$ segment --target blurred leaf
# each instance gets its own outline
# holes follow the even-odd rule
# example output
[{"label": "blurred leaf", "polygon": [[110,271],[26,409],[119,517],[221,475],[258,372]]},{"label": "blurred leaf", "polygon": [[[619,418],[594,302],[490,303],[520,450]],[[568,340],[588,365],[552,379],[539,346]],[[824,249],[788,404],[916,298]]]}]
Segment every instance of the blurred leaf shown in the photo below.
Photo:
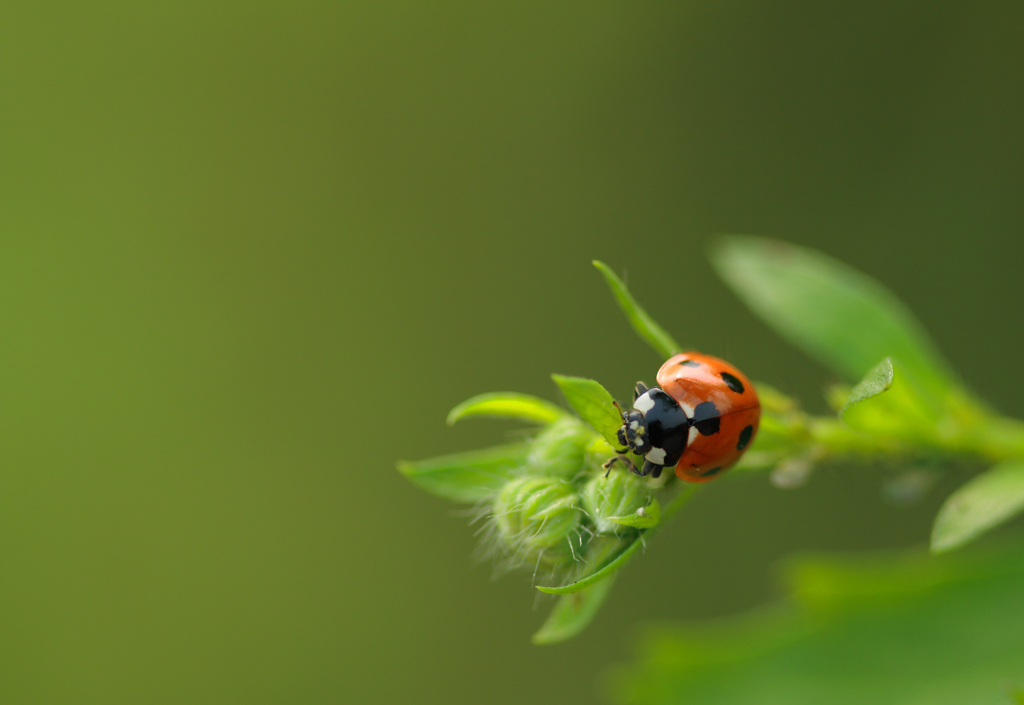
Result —
[{"label": "blurred leaf", "polygon": [[615,406],[613,397],[596,381],[584,378],[564,376],[555,374],[551,377],[558,385],[573,409],[614,447],[619,447],[617,433],[622,424],[622,418]]},{"label": "blurred leaf", "polygon": [[526,461],[530,450],[529,443],[519,443],[413,462],[402,461],[398,463],[398,469],[413,482],[430,493],[448,499],[460,502],[475,502],[492,497],[515,473]]},{"label": "blurred leaf", "polygon": [[751,309],[791,342],[822,362],[849,381],[857,381],[881,359],[891,356],[901,361],[910,375],[920,382],[923,388],[940,399],[947,399],[957,380],[923,328],[909,311],[894,295],[875,280],[819,252],[769,239],[746,236],[726,236],[712,250],[711,259],[718,272]]},{"label": "blurred leaf", "polygon": [[940,553],[962,546],[986,531],[1003,523],[1024,510],[1024,461],[1016,460],[1002,463],[977,476],[955,491],[946,501],[938,512],[932,532],[931,547],[933,552]]},{"label": "blurred leaf", "polygon": [[602,581],[578,592],[561,596],[543,626],[533,635],[532,640],[535,644],[551,644],[566,640],[578,634],[592,621],[609,592],[614,582],[614,577]]},{"label": "blurred leaf", "polygon": [[660,354],[663,360],[671,357],[682,350],[672,337],[656,322],[649,315],[636,301],[629,292],[626,286],[610,268],[602,262],[594,260],[593,264],[603,275],[619,306],[626,315],[632,327],[654,350]]},{"label": "blurred leaf", "polygon": [[636,513],[625,516],[609,517],[609,521],[626,526],[641,529],[647,529],[655,526],[659,523],[661,516],[661,509],[660,504],[656,498],[652,497],[650,503],[645,507],[638,509]]},{"label": "blurred leaf", "polygon": [[471,416],[491,416],[513,418],[528,422],[545,424],[553,422],[565,416],[566,412],[554,404],[530,395],[508,392],[498,392],[477,395],[461,403],[450,411],[447,420],[448,425],[452,425],[459,420]]},{"label": "blurred leaf", "polygon": [[857,385],[853,387],[845,404],[840,412],[840,416],[852,406],[883,393],[889,389],[893,380],[893,366],[890,358],[886,358],[869,372]]},{"label": "blurred leaf", "polygon": [[1008,681],[1019,682],[1024,666],[1024,612],[1020,607],[1024,586],[1024,551],[1020,547],[966,560],[922,556],[859,560],[803,559],[788,572],[791,597],[787,603],[738,618],[688,627],[667,626],[648,633],[637,662],[619,670],[611,682],[614,701],[631,704],[718,705],[818,705],[1006,705]]}]

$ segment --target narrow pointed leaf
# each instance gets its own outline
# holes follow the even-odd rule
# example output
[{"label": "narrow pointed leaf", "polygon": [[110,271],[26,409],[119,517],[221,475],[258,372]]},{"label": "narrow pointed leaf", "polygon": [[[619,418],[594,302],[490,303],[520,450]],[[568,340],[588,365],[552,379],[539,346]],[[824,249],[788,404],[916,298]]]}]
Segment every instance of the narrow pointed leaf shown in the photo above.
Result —
[{"label": "narrow pointed leaf", "polygon": [[614,399],[598,382],[585,378],[556,375],[551,376],[576,412],[614,447],[620,447],[617,437],[617,433],[622,423],[621,417],[614,405]]},{"label": "narrow pointed leaf", "polygon": [[524,394],[508,392],[498,392],[478,395],[466,400],[451,410],[447,419],[448,426],[468,416],[490,416],[512,418],[533,423],[548,424],[566,416],[566,412],[558,406],[539,398]]},{"label": "narrow pointed leaf", "polygon": [[593,264],[603,275],[619,306],[625,314],[634,330],[664,359],[668,358],[683,350],[678,344],[634,299],[623,282],[607,265],[594,259]]},{"label": "narrow pointed leaf", "polygon": [[933,445],[938,442],[937,433],[938,423],[942,414],[941,403],[928,394],[913,380],[899,361],[887,358],[868,373],[863,380],[851,390],[849,399],[840,412],[843,422],[852,428],[878,436],[885,436],[926,445]]},{"label": "narrow pointed leaf", "polygon": [[647,506],[639,509],[636,513],[624,516],[614,517],[609,517],[609,521],[622,525],[640,529],[645,529],[653,527],[659,523],[661,516],[661,508],[657,499],[652,497],[651,501]]},{"label": "narrow pointed leaf", "polygon": [[476,502],[493,496],[515,473],[527,460],[531,448],[527,443],[521,443],[495,447],[482,450],[412,462],[398,462],[398,470],[423,489],[437,496],[460,502]]},{"label": "narrow pointed leaf", "polygon": [[840,417],[850,407],[883,393],[891,387],[893,380],[893,366],[890,358],[886,358],[869,372],[851,391],[848,399],[840,412]]},{"label": "narrow pointed leaf", "polygon": [[532,642],[539,645],[557,643],[576,636],[592,621],[608,594],[615,580],[608,579],[575,593],[561,596],[544,624],[532,637]]},{"label": "narrow pointed leaf", "polygon": [[768,239],[745,236],[728,236],[721,239],[711,253],[712,262],[722,277],[751,309],[790,341],[851,382],[857,381],[883,358],[891,356],[901,361],[911,376],[936,397],[945,400],[957,385],[956,378],[919,322],[897,297],[875,280],[819,252]]},{"label": "narrow pointed leaf", "polygon": [[547,594],[566,595],[576,593],[611,577],[620,569],[626,565],[629,561],[642,546],[643,542],[638,536],[624,549],[615,555],[594,572],[581,579],[563,586],[537,586],[538,590]]},{"label": "narrow pointed leaf", "polygon": [[936,553],[948,551],[964,545],[986,531],[1007,521],[1024,510],[1024,461],[1016,460],[1002,463],[974,478],[954,492],[946,501],[939,511],[934,524],[931,541],[931,550]]}]

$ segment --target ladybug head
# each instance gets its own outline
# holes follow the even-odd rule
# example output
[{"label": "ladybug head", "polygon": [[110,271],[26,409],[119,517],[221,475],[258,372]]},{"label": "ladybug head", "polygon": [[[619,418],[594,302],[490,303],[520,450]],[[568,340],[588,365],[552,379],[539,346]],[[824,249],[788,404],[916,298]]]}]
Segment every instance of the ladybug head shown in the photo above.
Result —
[{"label": "ladybug head", "polygon": [[632,452],[639,455],[644,455],[652,449],[648,433],[646,420],[644,414],[637,410],[625,411],[616,403],[621,415],[623,423],[617,433],[617,437],[621,445],[625,446]]}]

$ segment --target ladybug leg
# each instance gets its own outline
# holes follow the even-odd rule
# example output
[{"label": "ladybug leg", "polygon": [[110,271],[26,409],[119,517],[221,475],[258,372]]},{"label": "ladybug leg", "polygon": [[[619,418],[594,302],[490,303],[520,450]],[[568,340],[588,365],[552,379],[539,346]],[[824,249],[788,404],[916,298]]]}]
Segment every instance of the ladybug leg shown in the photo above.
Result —
[{"label": "ladybug leg", "polygon": [[606,469],[605,477],[608,477],[613,466],[618,462],[624,463],[629,471],[641,477],[650,476],[654,478],[659,478],[664,466],[656,464],[646,459],[642,468],[637,468],[636,466],[628,456],[620,454],[612,457],[602,465],[602,469]]},{"label": "ladybug leg", "polygon": [[624,463],[630,471],[637,474],[641,474],[632,461],[628,456],[620,454],[612,457],[604,463],[603,463],[601,467],[606,470],[606,479],[609,475],[613,466],[618,462]]},{"label": "ladybug leg", "polygon": [[650,460],[646,460],[642,469],[638,474],[642,476],[650,475],[651,477],[656,479],[660,476],[664,466],[653,463]]},{"label": "ladybug leg", "polygon": [[634,391],[634,402],[642,395],[648,391],[648,389],[642,381],[638,381],[635,386]]}]

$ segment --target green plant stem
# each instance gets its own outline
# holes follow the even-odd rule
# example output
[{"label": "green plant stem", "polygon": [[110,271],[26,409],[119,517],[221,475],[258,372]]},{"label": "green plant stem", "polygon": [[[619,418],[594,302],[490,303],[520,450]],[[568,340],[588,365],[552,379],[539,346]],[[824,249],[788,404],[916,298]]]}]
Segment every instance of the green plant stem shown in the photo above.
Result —
[{"label": "green plant stem", "polygon": [[838,418],[797,414],[790,415],[766,428],[776,435],[784,437],[790,448],[785,455],[794,455],[793,448],[804,447],[820,460],[922,457],[928,455],[944,458],[955,457],[976,459],[993,462],[1024,458],[1024,421],[989,413],[975,416],[969,423],[938,424],[927,436],[920,439],[856,430]]},{"label": "green plant stem", "polygon": [[1013,418],[992,414],[983,418],[981,422],[970,426],[968,430],[957,437],[957,449],[995,461],[1024,458],[1024,422]]}]

